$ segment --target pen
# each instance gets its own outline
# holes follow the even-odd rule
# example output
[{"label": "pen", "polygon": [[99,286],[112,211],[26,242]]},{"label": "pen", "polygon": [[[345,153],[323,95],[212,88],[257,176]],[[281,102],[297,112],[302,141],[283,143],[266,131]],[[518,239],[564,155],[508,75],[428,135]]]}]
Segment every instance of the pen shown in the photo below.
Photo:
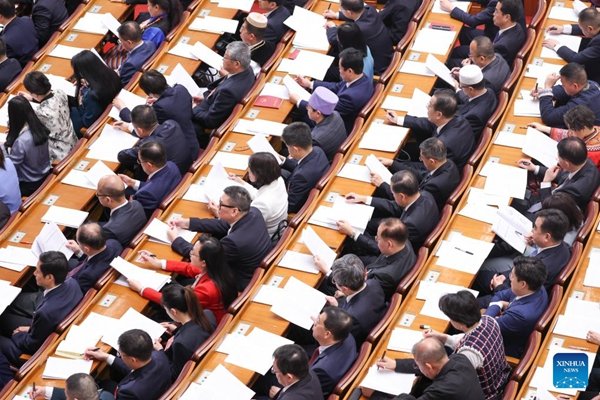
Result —
[{"label": "pen", "polygon": [[[381,362],[385,361],[386,354],[387,350],[385,351],[384,352],[380,360]],[[378,370],[382,367],[378,366],[377,367]]]},{"label": "pen", "polygon": [[35,395],[36,387],[35,382],[33,382],[32,387],[32,391],[35,397]]},{"label": "pen", "polygon": [[463,252],[470,255],[474,255],[474,253],[467,250],[462,249],[455,246],[454,248],[459,251]]},{"label": "pen", "polygon": [[535,89],[534,89],[537,93],[538,88],[538,84],[536,81]]},{"label": "pen", "polygon": [[331,1],[328,6],[327,10],[328,12],[331,8]]},{"label": "pen", "polygon": [[420,329],[431,329],[431,327],[430,326],[425,324],[421,324],[420,327]]},{"label": "pen", "polygon": [[518,236],[522,236],[524,235],[520,232],[515,230],[515,232],[514,230],[515,234],[520,235]]}]

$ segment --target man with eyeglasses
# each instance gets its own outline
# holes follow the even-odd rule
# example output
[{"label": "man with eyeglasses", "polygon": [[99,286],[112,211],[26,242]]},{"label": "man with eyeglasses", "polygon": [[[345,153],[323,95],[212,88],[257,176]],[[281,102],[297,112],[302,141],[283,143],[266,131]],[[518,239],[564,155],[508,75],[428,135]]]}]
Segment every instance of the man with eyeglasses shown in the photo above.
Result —
[{"label": "man with eyeglasses", "polygon": [[218,219],[210,218],[179,218],[170,222],[171,229],[166,233],[172,242],[171,246],[174,251],[183,256],[188,256],[193,245],[177,235],[180,228],[211,234],[219,239],[224,248],[227,263],[235,272],[237,291],[243,291],[253,276],[254,272],[271,248],[271,242],[264,220],[260,211],[254,207],[250,206],[252,200],[249,193],[245,188],[237,186],[231,186],[224,189],[218,205]]},{"label": "man with eyeglasses", "polygon": [[307,355],[301,347],[295,344],[288,344],[280,347],[276,349],[273,355],[274,359],[271,371],[274,374],[282,388],[277,387],[273,387],[273,391],[269,393],[269,397],[277,400],[314,399],[322,399],[323,396],[319,382],[314,372],[309,369]]}]

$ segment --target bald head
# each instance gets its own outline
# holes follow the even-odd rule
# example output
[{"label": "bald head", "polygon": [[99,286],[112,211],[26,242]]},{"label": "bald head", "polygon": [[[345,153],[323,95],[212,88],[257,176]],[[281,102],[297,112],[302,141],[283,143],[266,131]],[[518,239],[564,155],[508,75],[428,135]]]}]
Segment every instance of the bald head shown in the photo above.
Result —
[{"label": "bald head", "polygon": [[436,364],[444,360],[447,356],[444,346],[438,339],[432,338],[425,338],[414,345],[412,350],[415,360],[424,363]]},{"label": "bald head", "polygon": [[87,246],[92,250],[101,250],[105,247],[106,241],[101,226],[97,223],[93,222],[89,222],[81,225],[78,229],[76,234],[77,242],[81,245]]},{"label": "bald head", "polygon": [[96,194],[101,204],[106,207],[112,209],[122,204],[126,201],[123,181],[116,175],[108,175],[103,177],[99,180]]},{"label": "bald head", "polygon": [[67,400],[98,400],[99,397],[98,392],[98,388],[93,378],[88,374],[78,373],[70,376],[66,381],[65,393]]}]

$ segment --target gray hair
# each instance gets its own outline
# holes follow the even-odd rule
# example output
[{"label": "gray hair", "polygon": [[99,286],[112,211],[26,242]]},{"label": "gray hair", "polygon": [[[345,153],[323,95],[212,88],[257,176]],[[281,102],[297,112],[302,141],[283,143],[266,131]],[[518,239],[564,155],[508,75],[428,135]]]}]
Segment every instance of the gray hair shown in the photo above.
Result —
[{"label": "gray hair", "polygon": [[77,373],[70,376],[66,381],[66,388],[67,398],[82,400],[97,400],[99,397],[98,388],[93,378],[89,374],[81,373]]},{"label": "gray hair", "polygon": [[363,263],[358,256],[351,254],[347,254],[336,260],[334,262],[332,266],[332,272],[331,276],[333,281],[338,285],[347,287],[354,291],[359,290],[363,285],[366,279],[365,272],[365,268]]},{"label": "gray hair", "polygon": [[252,201],[252,199],[249,193],[245,188],[238,186],[230,186],[224,189],[224,194],[228,196],[232,203],[231,205],[237,208],[242,212],[248,212]]},{"label": "gray hair", "polygon": [[447,149],[445,145],[441,140],[437,138],[431,137],[423,141],[419,146],[419,148],[425,157],[434,159],[438,161],[445,160],[447,157]]},{"label": "gray hair", "polygon": [[251,58],[251,53],[250,49],[248,45],[241,41],[235,41],[227,44],[226,50],[231,60],[239,62],[241,66],[245,69],[250,66]]}]

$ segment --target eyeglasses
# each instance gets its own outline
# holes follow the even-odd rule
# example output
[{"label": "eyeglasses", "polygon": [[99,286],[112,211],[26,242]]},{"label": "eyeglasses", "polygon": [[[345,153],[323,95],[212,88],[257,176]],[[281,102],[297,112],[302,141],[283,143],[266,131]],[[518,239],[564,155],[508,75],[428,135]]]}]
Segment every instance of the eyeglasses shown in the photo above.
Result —
[{"label": "eyeglasses", "polygon": [[100,198],[101,197],[111,197],[110,195],[102,194],[97,192],[95,193],[96,197]]},{"label": "eyeglasses", "polygon": [[221,201],[219,201],[219,208],[228,208],[233,209],[237,208],[237,207],[233,205],[229,205],[225,204]]},{"label": "eyeglasses", "polygon": [[199,253],[194,253],[193,250],[190,250],[189,255],[191,257],[198,257],[198,258],[200,257]]}]

